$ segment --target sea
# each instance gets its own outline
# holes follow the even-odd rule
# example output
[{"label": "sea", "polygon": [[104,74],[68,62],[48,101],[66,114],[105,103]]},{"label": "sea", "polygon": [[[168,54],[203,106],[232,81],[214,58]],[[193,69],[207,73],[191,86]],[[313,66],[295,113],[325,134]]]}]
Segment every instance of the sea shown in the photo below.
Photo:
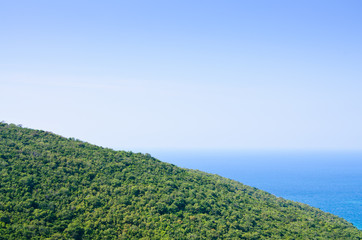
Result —
[{"label": "sea", "polygon": [[362,228],[362,152],[325,152],[317,151],[311,152],[297,151],[204,151],[159,150],[152,152],[152,156],[162,161],[174,164],[180,167],[192,169],[197,169],[206,172],[215,174],[238,181],[242,183],[268,192],[280,197],[291,200],[304,203],[322,210],[336,215],[345,219],[361,230]]}]

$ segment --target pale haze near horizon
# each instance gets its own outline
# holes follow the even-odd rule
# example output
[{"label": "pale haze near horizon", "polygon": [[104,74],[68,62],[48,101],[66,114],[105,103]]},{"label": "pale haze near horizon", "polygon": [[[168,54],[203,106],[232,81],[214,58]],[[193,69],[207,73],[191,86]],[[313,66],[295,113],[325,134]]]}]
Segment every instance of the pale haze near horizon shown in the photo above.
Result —
[{"label": "pale haze near horizon", "polygon": [[2,36],[0,40],[0,120],[33,128],[47,130],[68,137],[73,137],[106,147],[136,151],[151,151],[155,149],[300,150],[362,150],[362,75],[361,66],[362,60],[361,1],[182,1],[178,2],[164,1],[109,1],[105,2],[73,1],[50,2],[46,1],[2,2],[0,9],[0,24]]}]

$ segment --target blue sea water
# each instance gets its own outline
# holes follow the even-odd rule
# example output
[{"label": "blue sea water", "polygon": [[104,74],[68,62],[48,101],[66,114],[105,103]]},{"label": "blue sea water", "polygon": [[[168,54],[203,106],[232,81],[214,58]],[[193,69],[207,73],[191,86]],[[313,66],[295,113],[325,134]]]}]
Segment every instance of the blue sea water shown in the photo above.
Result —
[{"label": "blue sea water", "polygon": [[362,152],[264,152],[190,151],[153,151],[153,156],[162,161],[171,163],[181,167],[195,169],[211,173],[217,174],[266,191],[283,198],[304,203],[341,217],[354,224],[357,228],[362,229]]}]

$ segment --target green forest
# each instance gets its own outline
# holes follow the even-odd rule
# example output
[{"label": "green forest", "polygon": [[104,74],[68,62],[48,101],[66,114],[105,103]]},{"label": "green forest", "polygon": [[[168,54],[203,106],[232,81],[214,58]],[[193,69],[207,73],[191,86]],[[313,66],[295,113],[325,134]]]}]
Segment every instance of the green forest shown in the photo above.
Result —
[{"label": "green forest", "polygon": [[155,239],[338,239],[362,239],[362,232],[343,219],[310,206],[276,197],[266,192],[220,176],[183,168],[157,160],[149,154],[145,154],[114,150],[97,146],[72,138],[65,138],[47,131],[29,129],[19,126],[2,122],[0,126],[0,239]]}]

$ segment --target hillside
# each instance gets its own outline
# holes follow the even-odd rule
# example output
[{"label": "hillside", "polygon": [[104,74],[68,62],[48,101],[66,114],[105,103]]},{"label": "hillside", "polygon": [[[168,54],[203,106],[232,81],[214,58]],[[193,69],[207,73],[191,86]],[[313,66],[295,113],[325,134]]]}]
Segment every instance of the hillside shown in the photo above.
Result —
[{"label": "hillside", "polygon": [[362,239],[362,232],[343,219],[303,204],[282,199],[265,192],[219,176],[182,168],[162,162],[146,154],[118,151],[100,147],[74,139],[68,139],[49,132],[23,128],[10,124],[0,123],[0,239]]}]

